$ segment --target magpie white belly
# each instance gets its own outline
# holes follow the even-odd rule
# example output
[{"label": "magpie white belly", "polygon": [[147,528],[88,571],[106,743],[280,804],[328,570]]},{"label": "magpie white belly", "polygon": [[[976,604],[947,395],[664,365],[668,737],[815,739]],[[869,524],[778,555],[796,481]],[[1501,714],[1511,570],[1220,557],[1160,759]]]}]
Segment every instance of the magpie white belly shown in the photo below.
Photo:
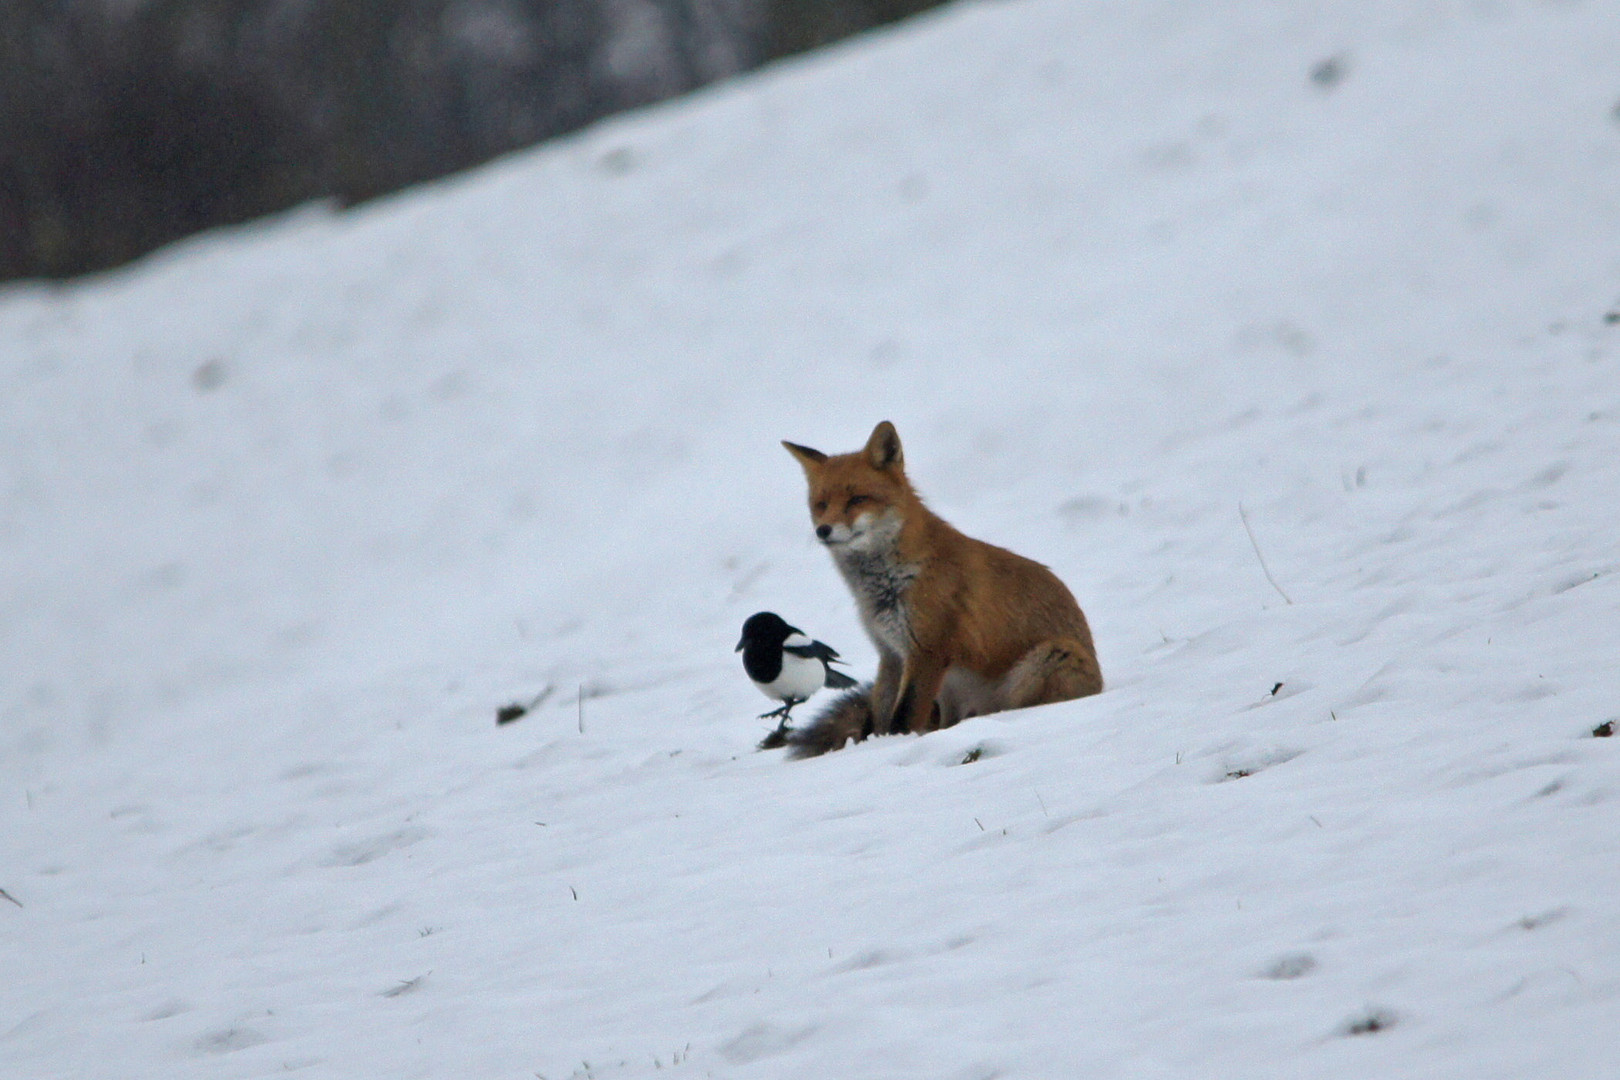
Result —
[{"label": "magpie white belly", "polygon": [[784,653],[781,673],[772,682],[758,685],[766,696],[782,702],[791,699],[801,701],[806,700],[825,685],[826,670],[822,660],[796,656],[791,653]]}]

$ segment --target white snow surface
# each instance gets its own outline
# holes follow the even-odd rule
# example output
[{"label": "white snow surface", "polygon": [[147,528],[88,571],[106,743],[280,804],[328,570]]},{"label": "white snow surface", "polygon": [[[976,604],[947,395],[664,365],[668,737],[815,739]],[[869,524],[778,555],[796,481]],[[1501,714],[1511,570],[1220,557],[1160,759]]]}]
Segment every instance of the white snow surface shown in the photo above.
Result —
[{"label": "white snow surface", "polygon": [[[1620,1076],[1620,740],[1592,737],[1620,702],[1620,258],[1620,8],[1608,0],[1021,1],[968,4],[597,127],[470,175],[339,215],[320,208],[197,239],[94,281],[0,292],[0,889],[0,1077],[635,1078],[1611,1078]],[[772,608],[870,674],[876,661],[836,570],[811,537],[800,470],[777,441],[852,451],[882,418],[898,424],[915,484],[960,529],[1053,565],[1088,610],[1109,688],[1100,696],[867,743],[803,763],[753,748],[769,724],[731,646],[746,615]],[[552,687],[529,716],[497,728],[493,710]]]}]

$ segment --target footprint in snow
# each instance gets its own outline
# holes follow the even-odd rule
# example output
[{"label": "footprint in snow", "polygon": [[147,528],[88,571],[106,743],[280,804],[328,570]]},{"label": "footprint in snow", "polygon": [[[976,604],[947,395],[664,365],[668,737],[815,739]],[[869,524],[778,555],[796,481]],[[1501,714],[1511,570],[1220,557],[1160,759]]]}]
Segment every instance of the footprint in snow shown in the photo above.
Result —
[{"label": "footprint in snow", "polygon": [[1364,1011],[1353,1016],[1340,1025],[1337,1033],[1343,1036],[1358,1036],[1378,1033],[1396,1026],[1399,1017],[1391,1010],[1378,1007],[1370,1007]]},{"label": "footprint in snow", "polygon": [[1238,753],[1224,758],[1208,782],[1219,783],[1246,778],[1277,765],[1285,763],[1299,757],[1304,751],[1288,748],[1279,747]]},{"label": "footprint in snow", "polygon": [[206,1033],[197,1040],[195,1047],[201,1053],[217,1055],[231,1053],[258,1045],[268,1041],[268,1037],[250,1028],[228,1027]]},{"label": "footprint in snow", "polygon": [[430,835],[427,829],[412,826],[354,843],[336,846],[322,864],[328,867],[350,867],[363,865],[376,860],[393,851],[416,844]]},{"label": "footprint in snow", "polygon": [[743,1065],[783,1053],[813,1034],[817,1029],[814,1024],[792,1029],[783,1028],[763,1022],[751,1026],[719,1048],[722,1056],[732,1065]]},{"label": "footprint in snow", "polygon": [[1262,978],[1280,981],[1289,981],[1301,978],[1313,972],[1318,965],[1314,957],[1307,953],[1295,953],[1280,956],[1260,974]]}]

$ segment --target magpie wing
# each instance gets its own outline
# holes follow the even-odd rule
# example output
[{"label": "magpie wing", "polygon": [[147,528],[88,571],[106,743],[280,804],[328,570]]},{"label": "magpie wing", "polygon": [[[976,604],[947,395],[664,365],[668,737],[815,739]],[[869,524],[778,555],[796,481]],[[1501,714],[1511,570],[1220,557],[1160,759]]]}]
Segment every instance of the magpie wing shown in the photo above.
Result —
[{"label": "magpie wing", "polygon": [[794,643],[784,645],[783,651],[799,657],[819,659],[826,661],[833,661],[839,659],[839,654],[830,647],[819,641],[810,641],[804,644]]},{"label": "magpie wing", "polygon": [[820,641],[790,640],[791,644],[785,644],[783,651],[803,658],[821,660],[826,668],[825,687],[837,689],[845,689],[856,685],[856,681],[846,674],[835,670],[830,665],[834,662],[841,662],[836,651]]}]

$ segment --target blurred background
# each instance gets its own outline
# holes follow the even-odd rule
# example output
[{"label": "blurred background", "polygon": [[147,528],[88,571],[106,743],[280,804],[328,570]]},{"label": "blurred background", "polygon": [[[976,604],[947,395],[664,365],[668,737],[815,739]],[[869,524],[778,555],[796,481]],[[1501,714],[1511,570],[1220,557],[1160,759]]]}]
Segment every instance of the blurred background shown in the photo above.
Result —
[{"label": "blurred background", "polygon": [[189,233],[327,197],[348,206],[580,127],[610,113],[662,99],[934,6],[940,0],[7,0],[0,4],[0,278],[63,278],[118,265]]}]

